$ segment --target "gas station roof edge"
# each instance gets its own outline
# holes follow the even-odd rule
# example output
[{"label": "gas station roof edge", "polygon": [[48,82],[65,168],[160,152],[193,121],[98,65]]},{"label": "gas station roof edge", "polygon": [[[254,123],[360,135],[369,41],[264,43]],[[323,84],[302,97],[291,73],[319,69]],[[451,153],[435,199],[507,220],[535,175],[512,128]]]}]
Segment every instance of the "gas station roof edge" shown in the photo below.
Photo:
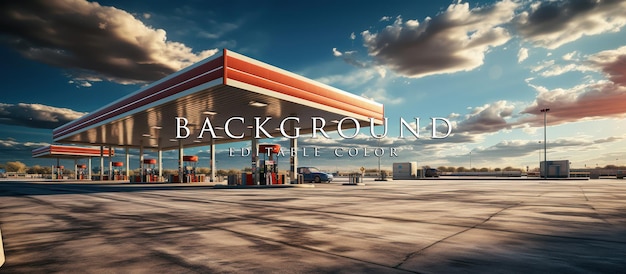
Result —
[{"label": "gas station roof edge", "polygon": [[[234,52],[224,49],[221,54],[210,57],[168,76],[100,108],[93,112],[53,130],[53,141],[64,143],[123,146],[135,147],[141,145],[142,139],[151,128],[163,127],[165,118],[174,120],[174,116],[187,116],[196,117],[196,122],[202,122],[199,112],[210,108],[219,109],[220,117],[219,122],[230,116],[241,116],[253,117],[263,113],[267,117],[277,118],[292,115],[303,115],[303,118],[316,116],[335,119],[342,116],[354,117],[367,126],[368,118],[374,118],[375,124],[381,125],[384,115],[384,106],[376,102],[264,63]],[[158,141],[145,141],[155,147],[175,147],[162,140],[171,138],[172,130],[168,130],[166,136],[158,136]],[[254,99],[272,104],[262,111],[246,106]],[[241,140],[214,140],[218,143]],[[310,127],[305,125],[302,132],[310,131]],[[251,138],[243,129],[246,138]],[[189,142],[186,146],[194,144]]]}]

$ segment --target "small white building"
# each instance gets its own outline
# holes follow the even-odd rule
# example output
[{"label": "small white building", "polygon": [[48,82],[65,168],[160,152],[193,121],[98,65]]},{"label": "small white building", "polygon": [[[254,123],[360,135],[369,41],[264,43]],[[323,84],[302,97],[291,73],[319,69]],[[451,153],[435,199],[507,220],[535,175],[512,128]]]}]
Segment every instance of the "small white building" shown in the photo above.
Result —
[{"label": "small white building", "polygon": [[404,180],[417,179],[418,177],[417,166],[417,162],[404,162],[400,163],[393,163],[393,180]]},{"label": "small white building", "polygon": [[[547,161],[548,178],[569,178],[570,174],[570,164],[569,160],[557,160],[555,161]],[[546,161],[540,161],[540,171],[541,177],[545,177]]]}]

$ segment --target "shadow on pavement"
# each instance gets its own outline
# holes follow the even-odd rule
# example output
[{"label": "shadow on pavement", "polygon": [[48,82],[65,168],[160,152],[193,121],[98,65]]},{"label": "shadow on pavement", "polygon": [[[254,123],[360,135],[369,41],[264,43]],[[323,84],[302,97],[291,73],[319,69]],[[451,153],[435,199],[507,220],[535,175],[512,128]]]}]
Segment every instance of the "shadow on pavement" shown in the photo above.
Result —
[{"label": "shadow on pavement", "polygon": [[176,190],[181,191],[199,189],[214,189],[213,185],[197,185],[183,184],[177,185],[169,184],[131,183],[107,184],[95,184],[65,183],[43,182],[38,183],[32,182],[26,182],[6,181],[0,183],[0,197],[15,197],[35,195],[48,195],[71,194],[105,193],[116,192],[134,192],[151,191]]}]

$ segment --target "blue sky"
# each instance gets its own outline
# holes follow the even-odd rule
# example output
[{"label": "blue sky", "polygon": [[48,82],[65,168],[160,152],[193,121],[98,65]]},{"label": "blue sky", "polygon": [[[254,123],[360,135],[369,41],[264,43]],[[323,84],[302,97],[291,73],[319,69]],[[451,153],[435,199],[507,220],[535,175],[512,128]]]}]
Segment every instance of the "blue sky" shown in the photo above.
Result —
[{"label": "blue sky", "polygon": [[[69,1],[17,1],[0,4],[0,50],[3,86],[0,101],[0,162],[17,160],[30,164],[50,165],[50,160],[32,159],[29,154],[33,148],[52,143],[50,130],[132,92],[151,82],[226,48],[276,66],[383,103],[390,122],[390,136],[381,142],[381,146],[398,148],[399,158],[382,158],[383,166],[390,168],[392,162],[416,161],[421,165],[470,167],[470,153],[473,167],[537,167],[543,147],[543,117],[538,109],[549,107],[548,159],[569,159],[575,167],[592,167],[613,164],[626,165],[626,1],[379,1],[227,1],[218,3],[202,1]],[[302,145],[317,145],[328,149],[323,157],[301,159],[301,164],[344,170],[378,165],[375,157],[335,158],[330,149],[337,147],[375,147],[379,143],[364,136],[355,139],[301,140]],[[398,140],[397,119],[421,117],[424,139]],[[430,140],[427,120],[431,117],[446,117],[453,123],[452,136],[441,140]],[[226,156],[227,147],[244,147],[246,142],[220,147],[218,162],[222,168],[241,168],[249,162],[248,158]],[[175,166],[174,153],[167,152],[166,166]],[[207,147],[190,151],[205,156]]]}]

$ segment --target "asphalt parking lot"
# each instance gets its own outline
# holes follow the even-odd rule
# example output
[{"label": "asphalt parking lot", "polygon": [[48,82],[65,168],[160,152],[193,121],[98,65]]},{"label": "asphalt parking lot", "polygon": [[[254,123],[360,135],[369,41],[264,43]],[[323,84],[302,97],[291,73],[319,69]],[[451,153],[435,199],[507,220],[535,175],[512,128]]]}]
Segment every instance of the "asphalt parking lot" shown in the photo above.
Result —
[{"label": "asphalt parking lot", "polygon": [[0,181],[0,221],[6,261],[0,269],[0,273],[103,272],[126,273],[384,273],[518,272],[618,273],[626,270],[626,180],[552,181],[498,180],[443,180],[377,182],[367,181],[365,186],[343,186],[341,181],[330,184],[319,184],[314,188],[238,189],[217,189],[203,184],[167,185],[106,185],[63,182],[20,182]]}]

